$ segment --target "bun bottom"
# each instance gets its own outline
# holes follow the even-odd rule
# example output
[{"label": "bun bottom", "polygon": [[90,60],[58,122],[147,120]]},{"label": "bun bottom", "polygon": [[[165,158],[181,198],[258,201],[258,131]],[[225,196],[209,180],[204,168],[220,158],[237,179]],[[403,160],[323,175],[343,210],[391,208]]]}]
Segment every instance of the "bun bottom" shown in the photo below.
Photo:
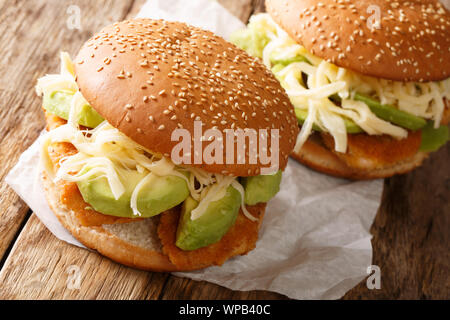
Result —
[{"label": "bun bottom", "polygon": [[[147,240],[158,240],[156,234],[156,228],[158,221],[157,217],[147,219],[126,224],[108,225],[112,227],[109,231],[107,226],[83,226],[78,220],[74,212],[68,209],[61,203],[59,193],[55,184],[43,172],[42,179],[47,200],[50,207],[63,226],[79,241],[88,248],[95,250],[112,260],[128,266],[140,269],[155,271],[178,271],[177,267],[171,263],[168,257],[162,254],[161,248],[151,244],[155,243]],[[132,228],[135,231],[135,235],[128,234]]]},{"label": "bun bottom", "polygon": [[391,164],[378,167],[374,169],[370,169],[364,170],[360,168],[353,168],[349,166],[334,153],[326,147],[314,140],[308,139],[298,153],[293,152],[290,156],[303,164],[319,172],[338,177],[354,180],[364,180],[390,177],[397,174],[403,174],[408,172],[421,165],[423,161],[427,158],[428,154],[423,152],[418,152],[413,156]]},{"label": "bun bottom", "polygon": [[[88,248],[95,250],[104,256],[118,263],[138,269],[161,272],[188,271],[204,268],[213,265],[220,265],[233,256],[246,254],[255,247],[258,236],[259,227],[265,211],[265,204],[247,207],[251,213],[260,219],[257,223],[252,222],[240,214],[235,224],[219,242],[206,247],[191,251],[182,251],[175,246],[175,236],[178,220],[177,208],[172,209],[157,216],[127,223],[105,224],[98,226],[86,226],[77,218],[77,214],[61,202],[61,194],[58,188],[45,173],[42,173],[42,180],[48,204],[60,222],[75,238]],[[161,240],[158,234],[166,234]],[[173,221],[169,225],[167,221]],[[162,224],[163,219],[167,222]]]}]

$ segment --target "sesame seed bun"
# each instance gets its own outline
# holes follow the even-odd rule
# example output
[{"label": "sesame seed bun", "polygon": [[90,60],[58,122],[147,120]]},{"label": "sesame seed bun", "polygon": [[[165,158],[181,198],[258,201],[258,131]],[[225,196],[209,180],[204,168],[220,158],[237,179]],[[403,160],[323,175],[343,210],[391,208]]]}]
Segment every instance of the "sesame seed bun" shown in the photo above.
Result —
[{"label": "sesame seed bun", "polygon": [[[279,168],[284,169],[298,133],[297,121],[289,99],[274,76],[256,59],[251,57],[242,50],[209,32],[178,22],[168,22],[161,20],[139,19],[120,22],[106,27],[87,42],[81,49],[75,61],[76,80],[83,95],[96,111],[112,125],[136,142],[154,152],[169,156],[173,148],[180,141],[171,141],[171,133],[178,128],[187,129],[194,137],[194,120],[200,120],[203,124],[203,134],[207,129],[216,128],[221,131],[227,129],[279,129]],[[245,164],[226,164],[226,147],[223,151],[224,164],[194,164],[194,143],[191,147],[191,164],[210,172],[239,176],[251,176],[260,174],[260,169],[267,166],[260,163],[259,156],[256,164],[250,164],[248,151],[245,156]],[[268,146],[272,134],[268,131]],[[250,149],[246,138],[246,150]],[[203,151],[209,144],[203,143]],[[235,152],[235,163],[237,163],[237,152]]]},{"label": "sesame seed bun", "polygon": [[[399,0],[395,1],[379,0],[362,0],[358,1],[338,0],[266,0],[267,10],[275,21],[294,39],[312,53],[337,65],[369,76],[400,81],[438,81],[450,77],[450,12],[437,0]],[[375,21],[377,9],[381,17],[379,29],[370,27]]]}]

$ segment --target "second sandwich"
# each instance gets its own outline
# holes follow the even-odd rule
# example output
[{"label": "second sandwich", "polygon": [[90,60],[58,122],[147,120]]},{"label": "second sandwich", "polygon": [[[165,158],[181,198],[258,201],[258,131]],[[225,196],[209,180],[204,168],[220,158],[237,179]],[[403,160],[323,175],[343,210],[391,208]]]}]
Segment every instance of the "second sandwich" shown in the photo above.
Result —
[{"label": "second sandwich", "polygon": [[261,58],[266,66],[271,69],[286,90],[295,108],[301,131],[293,157],[312,168],[332,175],[356,179],[378,178],[406,172],[420,165],[429,153],[442,147],[448,140],[448,124],[450,117],[450,13],[437,0],[425,1],[399,1],[375,0],[366,1],[306,0],[266,0],[267,13],[255,15],[251,19],[248,28],[235,34],[232,41],[253,55]]}]

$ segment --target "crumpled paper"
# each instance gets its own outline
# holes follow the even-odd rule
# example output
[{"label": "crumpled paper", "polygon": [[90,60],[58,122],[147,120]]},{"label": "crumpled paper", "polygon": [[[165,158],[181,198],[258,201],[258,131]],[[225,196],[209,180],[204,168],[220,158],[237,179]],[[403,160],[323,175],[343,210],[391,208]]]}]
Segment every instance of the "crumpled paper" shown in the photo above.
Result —
[{"label": "crumpled paper", "polygon": [[[268,204],[256,248],[247,255],[233,258],[220,267],[212,267],[195,272],[175,273],[175,275],[215,283],[234,290],[267,290],[277,292],[295,299],[336,299],[341,297],[365,277],[372,260],[371,236],[369,230],[378,209],[381,197],[383,182],[379,180],[354,182],[327,176],[313,171],[291,160],[284,173],[280,192]],[[215,1],[205,0],[150,0],[144,6],[138,16],[183,21],[208,29],[226,38],[235,30],[244,27],[240,21]],[[44,193],[39,178],[39,147],[40,137],[21,156],[19,161],[6,177],[6,181],[21,197],[50,231],[61,240],[83,247],[58,221],[46,203]]]}]

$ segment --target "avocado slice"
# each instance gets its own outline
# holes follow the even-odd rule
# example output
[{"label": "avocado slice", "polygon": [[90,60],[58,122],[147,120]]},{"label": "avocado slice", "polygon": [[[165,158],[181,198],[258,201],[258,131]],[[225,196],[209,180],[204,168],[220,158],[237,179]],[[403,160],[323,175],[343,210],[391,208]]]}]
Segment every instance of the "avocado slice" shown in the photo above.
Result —
[{"label": "avocado slice", "polygon": [[199,203],[190,196],[184,201],[176,235],[176,246],[183,250],[195,250],[199,248],[204,247],[217,242],[226,234],[229,229],[235,222],[238,215],[241,203],[241,195],[234,187],[229,186],[224,197],[216,201],[211,202],[202,216],[194,220],[191,219],[191,211],[196,208]]},{"label": "avocado slice", "polygon": [[242,182],[245,192],[244,202],[248,205],[254,205],[258,203],[264,202],[268,202],[272,198],[278,193],[280,189],[280,185],[282,177],[282,172],[280,169],[278,172],[272,175],[261,175],[243,178]]},{"label": "avocado slice", "polygon": [[[131,195],[136,186],[148,173],[141,173],[135,170],[118,169],[120,178],[125,187],[125,192],[120,198],[116,200],[112,192],[106,177],[93,176],[87,179],[77,182],[78,187],[84,200],[92,206],[95,210],[104,214],[121,217],[136,218],[130,206]],[[137,207],[143,217],[151,217],[169,209],[183,202],[189,195],[189,190],[184,179],[171,175],[162,177],[154,175],[150,181],[140,190],[137,202]]]},{"label": "avocado slice", "polygon": [[428,121],[427,125],[422,128],[422,140],[421,142],[420,151],[428,152],[432,152],[437,150],[446,143],[449,139],[449,129],[447,125],[442,125],[438,128],[434,128],[434,121]]},{"label": "avocado slice", "polygon": [[[350,119],[341,116],[344,121],[347,133],[352,134],[360,133],[363,131],[362,130],[355,122]],[[299,125],[303,125],[303,124],[306,119],[308,114],[307,110],[303,110],[298,108],[295,108],[295,112]],[[315,124],[313,124],[313,130],[321,132],[322,131],[320,127]]]},{"label": "avocado slice", "polygon": [[[43,105],[44,109],[50,113],[58,116],[68,121],[69,116],[71,101],[74,93],[69,91],[56,91],[50,94],[45,94],[43,100]],[[76,116],[76,119],[79,124],[90,128],[94,128],[105,120],[89,105],[84,105]]]},{"label": "avocado slice", "polygon": [[364,102],[376,116],[386,121],[388,121],[401,127],[414,131],[423,128],[427,123],[425,119],[421,118],[409,113],[398,109],[393,106],[389,105],[383,104],[371,98],[359,93],[354,94],[354,99],[358,101]]}]

